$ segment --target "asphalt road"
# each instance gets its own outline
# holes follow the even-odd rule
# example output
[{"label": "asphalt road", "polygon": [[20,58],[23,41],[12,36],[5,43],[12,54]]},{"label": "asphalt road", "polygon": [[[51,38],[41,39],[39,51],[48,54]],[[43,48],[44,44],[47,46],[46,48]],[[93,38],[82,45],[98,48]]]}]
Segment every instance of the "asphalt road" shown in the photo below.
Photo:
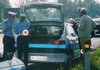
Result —
[{"label": "asphalt road", "polygon": [[96,38],[92,38],[91,41],[92,46],[90,47],[94,49],[95,48],[100,47],[100,37],[94,37]]},{"label": "asphalt road", "polygon": [[[38,64],[30,64],[28,68],[28,70],[57,70],[57,65],[55,64],[48,64],[44,63],[46,64],[42,64],[36,63]],[[91,40],[92,44],[92,48],[94,48],[94,49],[98,47],[99,45],[100,47],[100,38],[99,37],[97,38],[92,38]],[[4,54],[3,53],[3,46],[2,42],[3,34],[0,34],[0,55]]]}]

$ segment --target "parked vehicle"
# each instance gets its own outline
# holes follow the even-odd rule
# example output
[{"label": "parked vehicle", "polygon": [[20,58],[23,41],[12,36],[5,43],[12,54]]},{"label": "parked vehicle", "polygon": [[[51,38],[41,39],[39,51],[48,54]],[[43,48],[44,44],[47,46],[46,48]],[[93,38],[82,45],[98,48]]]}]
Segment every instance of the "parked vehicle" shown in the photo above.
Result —
[{"label": "parked vehicle", "polygon": [[[25,64],[21,60],[15,57],[13,57],[13,58],[11,57],[11,54],[10,53],[7,53],[6,58],[5,59],[3,59],[3,47],[2,47],[2,44],[0,48],[0,70],[26,70],[26,67]],[[12,59],[11,58],[12,58]]]},{"label": "parked vehicle", "polygon": [[95,30],[95,36],[99,36],[100,38],[100,18],[94,18],[96,19],[92,19],[96,22],[96,26],[94,32]]},{"label": "parked vehicle", "polygon": [[6,60],[0,61],[0,70],[26,70],[26,68],[23,62],[17,58],[15,57],[14,56],[12,60]]},{"label": "parked vehicle", "polygon": [[25,5],[23,5],[21,9],[21,13],[25,13],[30,23],[30,27],[29,42],[29,47],[28,58],[28,62],[35,63],[55,63],[59,64],[59,68],[61,69],[61,65],[66,65],[63,63],[67,63],[69,61],[69,57],[66,52],[67,52],[66,47],[69,47],[69,44],[72,46],[73,52],[73,59],[80,57],[80,52],[78,40],[78,37],[75,32],[71,25],[67,25],[68,34],[67,37],[69,41],[73,41],[73,42],[71,45],[70,43],[66,44],[65,43],[64,41],[60,40],[58,39],[60,39],[62,34],[63,34],[64,24],[64,18],[63,9],[63,5],[58,3],[45,3],[41,2],[43,3],[32,3]]}]

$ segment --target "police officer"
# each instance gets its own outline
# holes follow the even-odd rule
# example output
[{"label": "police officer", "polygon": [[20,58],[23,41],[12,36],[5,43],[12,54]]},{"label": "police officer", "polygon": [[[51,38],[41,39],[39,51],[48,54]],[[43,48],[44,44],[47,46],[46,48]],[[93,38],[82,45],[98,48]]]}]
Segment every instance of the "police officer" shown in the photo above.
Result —
[{"label": "police officer", "polygon": [[[2,31],[3,31],[4,37],[3,38],[4,53],[3,53],[3,59],[5,60],[5,59],[12,59],[13,55],[14,54],[15,48],[14,48],[15,40],[14,40],[14,32],[13,32],[14,30],[13,30],[14,29],[14,24],[15,24],[15,16],[16,16],[16,13],[13,12],[8,12],[8,19],[3,22],[3,24],[2,24]],[[9,55],[9,56],[8,55]],[[9,58],[8,58],[9,57]]]},{"label": "police officer", "polygon": [[[25,14],[21,14],[20,16],[20,20],[17,24],[16,22],[15,29],[14,29],[16,36],[17,34],[17,43],[18,57],[19,59],[24,60],[24,62],[27,66],[28,53],[28,36],[27,38],[29,28],[29,24],[26,20],[26,18]],[[24,56],[24,59],[22,59],[23,57],[21,56]]]}]

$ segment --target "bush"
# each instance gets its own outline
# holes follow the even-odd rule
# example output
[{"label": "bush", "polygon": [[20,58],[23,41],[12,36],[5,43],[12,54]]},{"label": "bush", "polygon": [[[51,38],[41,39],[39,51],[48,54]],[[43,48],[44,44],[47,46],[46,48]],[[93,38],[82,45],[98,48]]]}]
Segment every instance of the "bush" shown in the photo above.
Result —
[{"label": "bush", "polygon": [[95,52],[91,54],[91,64],[92,70],[100,70],[100,48],[98,48],[98,50],[97,48]]},{"label": "bush", "polygon": [[[97,48],[95,51],[90,53],[91,57],[91,70],[100,70],[100,48]],[[79,60],[76,60],[73,65],[72,69],[70,70],[83,70],[83,67],[81,59],[79,62]],[[75,62],[77,61],[77,63]]]}]

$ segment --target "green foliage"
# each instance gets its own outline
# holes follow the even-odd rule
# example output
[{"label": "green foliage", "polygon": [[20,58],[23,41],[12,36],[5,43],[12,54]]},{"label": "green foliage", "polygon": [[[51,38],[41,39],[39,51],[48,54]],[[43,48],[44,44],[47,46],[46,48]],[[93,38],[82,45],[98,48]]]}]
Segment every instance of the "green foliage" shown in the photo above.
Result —
[{"label": "green foliage", "polygon": [[5,8],[9,8],[10,7],[9,0],[5,0],[4,6]]},{"label": "green foliage", "polygon": [[[100,70],[100,48],[97,48],[96,51],[92,52],[91,53],[91,70]],[[76,61],[71,70],[83,70],[83,66],[81,60],[80,61],[78,60],[77,64]]]},{"label": "green foliage", "polygon": [[74,0],[73,2],[70,0],[58,0],[58,2],[63,4],[64,6],[65,19],[66,18],[75,18],[79,17],[78,10],[79,12],[79,8],[84,7],[87,9],[89,15],[94,18],[95,17],[99,17],[100,15],[100,3],[96,3],[95,0],[83,0],[85,1],[79,0]]},{"label": "green foliage", "polygon": [[100,65],[99,67],[100,63],[100,48],[99,48],[95,50],[97,51],[92,54],[91,55],[91,65],[93,70],[100,70]]},{"label": "green foliage", "polygon": [[4,12],[4,8],[6,8],[10,7],[9,2],[9,0],[2,0],[0,3],[0,23],[2,20]]}]

